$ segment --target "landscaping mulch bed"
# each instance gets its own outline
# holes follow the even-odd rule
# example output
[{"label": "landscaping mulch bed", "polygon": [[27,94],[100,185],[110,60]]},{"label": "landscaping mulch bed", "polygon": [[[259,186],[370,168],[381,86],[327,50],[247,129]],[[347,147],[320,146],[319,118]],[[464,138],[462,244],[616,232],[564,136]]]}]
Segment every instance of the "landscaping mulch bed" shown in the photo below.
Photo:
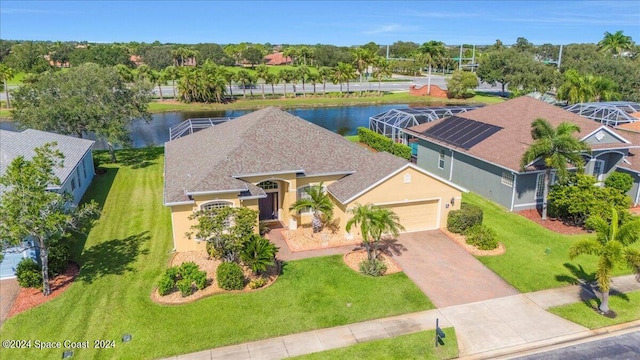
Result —
[{"label": "landscaping mulch bed", "polygon": [[[367,259],[367,254],[366,250],[359,250],[357,251],[349,252],[344,255],[343,259],[347,266],[354,270],[354,271],[359,272],[359,265],[362,261]],[[385,254],[380,254],[379,257],[385,264],[387,266],[387,270],[384,275],[396,273],[402,271],[402,270],[398,264],[388,256]]]},{"label": "landscaping mulch bed", "polygon": [[74,263],[69,263],[64,273],[50,280],[50,284],[51,292],[49,296],[43,296],[42,289],[28,288],[21,288],[19,293],[7,317],[8,318],[40,305],[57,297],[60,295],[72,284],[79,272],[79,266]]},{"label": "landscaping mulch bed", "polygon": [[[208,286],[201,290],[196,290],[193,294],[183,298],[179,290],[177,290],[165,296],[160,296],[156,287],[151,295],[152,300],[158,303],[167,305],[176,304],[189,303],[208,296],[221,293],[233,293],[255,291],[266,288],[276,280],[279,274],[279,267],[277,264],[267,268],[267,272],[262,276],[268,281],[263,287],[256,289],[250,289],[248,280],[243,290],[228,291],[219,287],[215,279],[217,267],[221,264],[220,260],[211,259],[205,251],[189,251],[175,254],[171,261],[170,266],[178,266],[185,262],[191,261],[195,263],[203,270],[207,272]],[[256,278],[248,267],[241,266],[244,272],[245,278],[250,279]]]},{"label": "landscaping mulch bed", "polygon": [[340,232],[333,232],[326,226],[321,232],[314,234],[311,226],[304,225],[294,230],[288,230],[282,231],[282,235],[288,246],[291,252],[314,250],[349,245],[358,245],[362,243],[362,239],[355,235],[352,239],[348,239]]},{"label": "landscaping mulch bed", "polygon": [[543,221],[539,212],[535,209],[531,209],[518,212],[516,213],[550,230],[560,234],[573,235],[587,234],[589,232],[582,227],[570,226],[565,224],[561,221],[556,219],[548,218],[547,220]]},{"label": "landscaping mulch bed", "polygon": [[492,256],[501,255],[506,252],[506,247],[501,243],[499,243],[497,248],[492,250],[482,250],[472,245],[466,243],[466,240],[464,235],[449,232],[446,228],[440,230],[448,237],[455,242],[469,253],[475,256]]}]

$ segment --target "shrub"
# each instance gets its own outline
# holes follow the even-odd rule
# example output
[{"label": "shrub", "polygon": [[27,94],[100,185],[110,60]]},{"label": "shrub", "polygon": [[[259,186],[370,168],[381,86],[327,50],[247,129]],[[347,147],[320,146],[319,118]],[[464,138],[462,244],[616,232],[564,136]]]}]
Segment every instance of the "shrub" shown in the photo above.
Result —
[{"label": "shrub", "polygon": [[217,282],[220,288],[227,290],[241,290],[244,286],[244,275],[242,270],[237,263],[227,262],[223,262],[217,269],[216,273],[217,277]]},{"label": "shrub", "polygon": [[472,204],[462,203],[460,209],[449,212],[447,222],[447,228],[449,232],[462,234],[471,227],[481,224],[483,219],[483,212],[481,208]]},{"label": "shrub", "polygon": [[604,183],[606,188],[611,188],[615,189],[619,191],[623,194],[626,194],[632,188],[633,184],[633,180],[632,176],[628,174],[615,171],[608,176]]},{"label": "shrub", "polygon": [[48,262],[48,270],[49,276],[53,277],[62,273],[67,269],[68,263],[70,255],[70,247],[67,241],[58,241],[49,245]]},{"label": "shrub", "polygon": [[259,277],[261,278],[254,279],[250,281],[249,286],[251,289],[255,289],[263,287],[265,284],[266,286],[267,281],[265,278]]},{"label": "shrub", "polygon": [[465,234],[467,243],[476,247],[481,250],[492,250],[498,248],[498,242],[496,238],[497,235],[493,229],[482,224],[478,224],[468,229]]},{"label": "shrub", "polygon": [[386,272],[387,268],[383,261],[378,259],[374,259],[370,261],[366,259],[359,263],[359,270],[362,274],[366,275],[375,276],[373,277],[382,276]]},{"label": "shrub", "polygon": [[173,292],[175,285],[175,278],[172,278],[166,271],[165,273],[161,278],[158,284],[158,291],[161,296],[163,296],[167,295],[172,292]]},{"label": "shrub", "polygon": [[393,142],[393,140],[364,127],[359,127],[357,130],[360,142],[361,142],[369,146],[378,151],[385,151],[397,156],[408,160],[411,159],[411,148],[406,145]]},{"label": "shrub", "polygon": [[176,283],[176,284],[181,293],[182,297],[190,296],[193,292],[192,280],[184,278],[180,280]]},{"label": "shrub", "polygon": [[245,243],[240,255],[241,260],[244,264],[252,269],[254,273],[259,274],[266,271],[267,266],[275,264],[275,256],[278,251],[278,248],[268,240],[256,234],[252,234]]},{"label": "shrub", "polygon": [[17,266],[16,271],[17,280],[20,286],[24,288],[41,288],[43,284],[42,274],[42,270],[40,266],[37,262],[30,258],[26,258],[21,260]]},{"label": "shrub", "polygon": [[185,262],[179,266],[175,266],[167,269],[161,278],[158,284],[158,291],[161,296],[165,296],[174,291],[176,287],[180,290],[183,297],[193,294],[193,283],[200,290],[204,289],[207,284],[206,272],[199,270],[198,265],[193,262]]}]

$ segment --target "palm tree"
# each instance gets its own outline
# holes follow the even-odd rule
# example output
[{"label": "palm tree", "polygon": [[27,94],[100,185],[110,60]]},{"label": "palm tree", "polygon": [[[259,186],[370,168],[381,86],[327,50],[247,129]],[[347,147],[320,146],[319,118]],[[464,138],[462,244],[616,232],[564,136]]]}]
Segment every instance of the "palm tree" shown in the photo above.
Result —
[{"label": "palm tree", "polygon": [[233,93],[232,88],[233,82],[235,78],[235,74],[231,71],[223,67],[222,67],[219,72],[220,76],[222,76],[226,81],[229,85],[230,96],[233,98]]},{"label": "palm tree", "polygon": [[602,52],[611,53],[615,56],[621,55],[625,51],[632,50],[634,43],[631,37],[624,35],[623,31],[619,30],[613,34],[606,32],[604,34],[604,38],[598,44],[599,50]]},{"label": "palm tree", "polygon": [[296,78],[296,74],[294,70],[289,69],[285,69],[281,71],[279,75],[280,79],[284,82],[284,97],[286,98],[287,95],[286,90],[286,84],[292,82]]},{"label": "palm tree", "polygon": [[323,85],[323,95],[326,95],[326,85],[327,81],[331,80],[333,71],[331,68],[327,67],[323,67],[319,69],[319,75]]},{"label": "palm tree", "polygon": [[377,258],[376,249],[380,241],[383,234],[388,233],[397,236],[404,228],[399,222],[399,218],[394,212],[389,209],[383,208],[370,204],[363,205],[357,204],[356,207],[349,211],[353,216],[346,224],[346,231],[349,232],[354,225],[359,226],[364,246],[367,252],[368,260],[372,261]]},{"label": "palm tree", "polygon": [[149,78],[152,83],[158,87],[160,99],[162,101],[164,100],[162,90],[162,86],[166,81],[166,77],[164,73],[160,71],[151,70],[149,73]]},{"label": "palm tree", "polygon": [[382,57],[377,57],[375,61],[375,66],[376,66],[374,70],[373,75],[378,81],[379,88],[378,89],[378,95],[382,94],[381,93],[381,85],[382,79],[392,77],[392,66],[391,62]]},{"label": "palm tree", "polygon": [[337,84],[338,82],[340,85],[340,91],[342,94],[342,85],[345,81],[347,84],[347,95],[350,92],[349,87],[349,80],[355,79],[356,75],[355,70],[351,64],[339,62],[337,66],[334,69],[332,77],[333,82]]},{"label": "palm tree", "polygon": [[264,86],[266,82],[266,78],[269,73],[269,68],[264,64],[262,64],[256,67],[256,74],[258,78],[263,80],[262,87],[262,98],[265,99],[265,97]]},{"label": "palm tree", "polygon": [[431,40],[431,41],[425,43],[418,48],[419,53],[423,54],[424,56],[423,60],[428,67],[428,75],[427,94],[430,95],[431,85],[431,79],[432,69],[433,65],[439,64],[446,55],[447,50],[443,42]]},{"label": "palm tree", "polygon": [[547,200],[551,176],[551,170],[555,169],[560,179],[564,179],[568,176],[567,163],[571,164],[579,169],[577,170],[582,172],[584,161],[582,157],[582,152],[591,151],[588,145],[574,136],[574,133],[581,131],[577,125],[567,122],[560,123],[556,129],[545,119],[539,118],[532,123],[531,135],[534,141],[525,152],[522,157],[520,163],[521,171],[525,171],[528,166],[538,159],[542,159],[546,168],[544,182],[542,213],[542,219],[547,220]]},{"label": "palm tree", "polygon": [[309,186],[304,190],[308,196],[308,198],[303,198],[299,199],[290,206],[289,210],[294,210],[298,212],[309,209],[313,212],[313,218],[312,223],[313,233],[317,233],[321,231],[324,224],[323,215],[325,219],[325,222],[330,220],[333,215],[333,207],[335,206],[324,189],[323,183],[318,184],[320,185]]},{"label": "palm tree", "polygon": [[176,67],[172,65],[168,66],[164,69],[165,76],[172,81],[172,85],[174,96],[175,97],[177,97],[175,81],[177,79],[179,79],[180,73],[179,69]]},{"label": "palm tree", "polygon": [[629,246],[637,241],[640,236],[640,219],[636,218],[619,226],[618,213],[616,209],[612,207],[612,216],[611,223],[609,223],[601,217],[596,215],[591,217],[587,220],[587,226],[595,230],[597,235],[595,239],[591,238],[579,240],[570,247],[570,258],[573,259],[578,256],[584,254],[594,255],[599,257],[596,273],[597,280],[602,297],[599,309],[602,314],[609,314],[609,295],[612,271],[615,266],[621,263],[625,263],[638,274],[638,279],[640,282],[640,250],[632,248]]},{"label": "palm tree", "polygon": [[275,97],[275,93],[274,86],[275,84],[279,83],[280,79],[278,75],[279,74],[271,73],[267,73],[264,78],[265,83],[270,84],[272,89],[272,97]]},{"label": "palm tree", "polygon": [[243,69],[242,69],[237,72],[235,77],[236,81],[242,85],[243,94],[243,98],[247,99],[246,98],[246,88],[250,83],[251,85],[251,75],[247,70]]},{"label": "palm tree", "polygon": [[319,74],[317,73],[309,73],[307,76],[307,78],[308,82],[312,84],[313,88],[313,93],[315,97],[316,94],[316,85],[321,79]]},{"label": "palm tree", "polygon": [[363,74],[367,69],[369,64],[371,64],[375,56],[375,54],[370,50],[366,48],[356,48],[353,52],[354,58],[354,62],[359,75],[360,83],[360,94],[362,94],[363,86],[362,87]]},{"label": "palm tree", "polygon": [[269,241],[257,234],[251,234],[240,254],[240,258],[244,264],[251,268],[256,275],[263,273],[269,265],[273,265],[275,261],[275,256],[279,249],[279,248]]},{"label": "palm tree", "polygon": [[306,65],[302,65],[301,67],[300,65],[296,71],[297,78],[301,80],[303,91],[303,97],[306,97],[305,84],[305,82],[310,73],[311,73],[309,69]]},{"label": "palm tree", "polygon": [[616,91],[617,87],[616,83],[607,78],[599,76],[587,75],[582,75],[573,69],[569,69],[564,74],[564,83],[558,88],[557,95],[558,99],[565,100],[570,104],[595,101],[605,101],[614,100],[619,98],[619,93]]},{"label": "palm tree", "polygon": [[0,78],[2,81],[4,85],[5,94],[7,103],[7,108],[11,108],[11,104],[9,95],[8,90],[8,81],[12,79],[15,75],[15,70],[9,67],[4,64],[0,64]]}]

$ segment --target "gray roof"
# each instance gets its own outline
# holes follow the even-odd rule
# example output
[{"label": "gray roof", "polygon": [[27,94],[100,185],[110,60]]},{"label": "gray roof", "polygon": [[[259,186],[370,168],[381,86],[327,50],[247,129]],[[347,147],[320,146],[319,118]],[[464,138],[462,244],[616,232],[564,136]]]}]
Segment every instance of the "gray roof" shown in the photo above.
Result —
[{"label": "gray roof", "polygon": [[[58,177],[61,183],[65,182],[86,153],[92,149],[94,141],[63,135],[31,129],[28,129],[21,132],[15,132],[4,130],[0,130],[0,174],[4,174],[11,161],[17,157],[22,156],[26,159],[31,159],[35,154],[34,149],[42,146],[47,143],[57,142],[56,149],[62,152],[64,156],[63,167],[54,167],[54,175]],[[54,186],[53,189],[58,188]]]},{"label": "gray roof", "polygon": [[237,192],[242,196],[260,196],[261,192],[241,178],[263,174],[295,173],[299,176],[313,176],[330,174],[359,175],[343,186],[337,185],[350,177],[345,178],[330,186],[329,191],[339,193],[339,199],[348,199],[374,183],[373,178],[381,179],[389,173],[380,173],[376,163],[382,160],[398,168],[405,165],[406,161],[392,156],[376,155],[360,146],[350,142],[339,135],[274,107],[268,107],[170,142],[165,143],[165,205],[190,201],[189,194],[201,192]]}]

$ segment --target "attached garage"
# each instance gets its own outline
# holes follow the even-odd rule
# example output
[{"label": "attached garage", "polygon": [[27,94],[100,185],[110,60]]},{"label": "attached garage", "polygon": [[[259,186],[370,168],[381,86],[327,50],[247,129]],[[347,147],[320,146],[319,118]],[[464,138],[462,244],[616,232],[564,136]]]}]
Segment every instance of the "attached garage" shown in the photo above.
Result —
[{"label": "attached garage", "polygon": [[388,204],[381,207],[391,209],[399,218],[399,222],[405,227],[405,232],[409,232],[438,229],[439,227],[439,200],[429,200],[431,201],[413,202],[408,203]]}]

